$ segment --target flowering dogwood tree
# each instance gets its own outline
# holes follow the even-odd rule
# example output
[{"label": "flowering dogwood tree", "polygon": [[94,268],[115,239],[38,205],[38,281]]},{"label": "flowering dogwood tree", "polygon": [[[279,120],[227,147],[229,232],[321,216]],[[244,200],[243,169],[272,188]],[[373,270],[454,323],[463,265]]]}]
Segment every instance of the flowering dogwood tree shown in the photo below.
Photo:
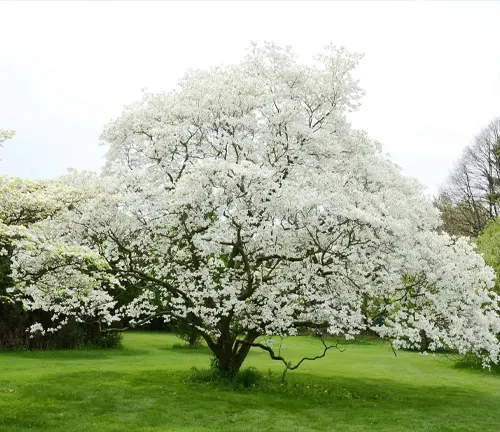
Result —
[{"label": "flowering dogwood tree", "polygon": [[[436,233],[440,217],[415,181],[405,178],[381,152],[381,147],[364,133],[352,129],[344,116],[356,107],[362,93],[352,73],[360,57],[331,47],[311,65],[300,64],[290,50],[271,45],[253,46],[241,64],[188,73],[175,91],[157,94],[145,93],[142,100],[126,108],[121,117],[107,126],[101,138],[109,145],[105,172],[95,183],[100,192],[32,228],[30,238],[20,243],[15,255],[15,291],[28,307],[53,311],[55,328],[62,326],[69,315],[79,320],[92,315],[106,328],[125,318],[134,326],[158,316],[183,321],[198,328],[223,371],[233,373],[239,369],[252,346],[262,348],[292,368],[273,348],[258,341],[262,335],[295,335],[301,328],[352,338],[368,328],[393,341],[394,347],[421,347],[425,337],[428,349],[451,348],[480,355],[486,364],[498,361],[499,345],[496,336],[500,331],[498,296],[492,292],[493,274],[465,240]],[[117,302],[126,291],[134,290],[133,300],[119,306]]]}]

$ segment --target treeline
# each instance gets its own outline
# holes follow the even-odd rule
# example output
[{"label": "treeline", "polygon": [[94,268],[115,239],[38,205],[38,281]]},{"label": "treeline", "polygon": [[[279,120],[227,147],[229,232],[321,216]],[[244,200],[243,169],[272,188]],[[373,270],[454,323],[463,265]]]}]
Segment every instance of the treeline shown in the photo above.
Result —
[{"label": "treeline", "polygon": [[498,282],[500,271],[500,221],[498,217],[500,213],[500,117],[496,117],[484,128],[477,134],[472,143],[465,148],[461,156],[450,173],[447,180],[441,189],[435,203],[441,212],[442,220],[442,230],[452,235],[469,236],[475,243],[479,251],[483,253],[486,263],[494,269],[497,275],[497,291],[500,287]]}]

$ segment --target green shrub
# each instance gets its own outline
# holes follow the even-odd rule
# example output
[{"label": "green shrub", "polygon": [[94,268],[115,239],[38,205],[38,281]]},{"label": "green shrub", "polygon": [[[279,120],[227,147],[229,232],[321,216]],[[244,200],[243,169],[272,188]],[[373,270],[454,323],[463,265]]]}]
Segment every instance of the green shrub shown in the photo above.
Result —
[{"label": "green shrub", "polygon": [[254,386],[260,382],[263,378],[263,374],[253,367],[242,369],[233,377],[232,381],[234,385],[246,388]]},{"label": "green shrub", "polygon": [[191,324],[183,321],[179,321],[173,324],[173,330],[179,338],[187,342],[190,349],[191,348],[196,348],[202,345],[202,338],[198,330]]},{"label": "green shrub", "polygon": [[92,325],[84,324],[71,320],[62,328],[58,331],[53,333],[37,334],[32,335],[27,331],[33,323],[38,322],[45,326],[50,326],[50,318],[46,313],[40,312],[27,313],[19,305],[12,305],[0,304],[0,351],[17,350],[21,349],[38,350],[93,348],[111,348],[121,346],[122,334],[115,332],[101,332]]},{"label": "green shrub", "polygon": [[235,389],[242,388],[247,388],[255,386],[263,380],[264,376],[262,373],[255,368],[251,367],[239,370],[233,377],[226,374],[221,374],[216,368],[206,369],[199,369],[192,367],[190,373],[190,379],[194,382],[201,384],[207,384],[214,383],[225,386],[229,386]]},{"label": "green shrub", "polygon": [[95,342],[95,346],[101,348],[113,348],[120,347],[122,344],[123,335],[119,332],[105,332],[99,334]]},{"label": "green shrub", "polygon": [[221,381],[220,375],[213,369],[199,369],[193,366],[190,370],[190,380],[196,383],[203,384],[212,383]]}]

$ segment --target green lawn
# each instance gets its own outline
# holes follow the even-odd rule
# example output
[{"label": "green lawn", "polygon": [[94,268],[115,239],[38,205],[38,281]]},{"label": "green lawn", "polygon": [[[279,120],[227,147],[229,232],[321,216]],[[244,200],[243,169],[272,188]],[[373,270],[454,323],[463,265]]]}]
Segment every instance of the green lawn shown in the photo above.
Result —
[{"label": "green lawn", "polygon": [[[422,356],[415,353],[401,352],[395,358],[388,344],[370,339],[347,347],[346,352],[330,351],[326,358],[305,364],[297,371],[288,373],[286,384],[279,384],[280,364],[269,359],[265,352],[252,351],[245,367],[252,366],[263,372],[264,378],[254,386],[240,388],[192,379],[191,366],[207,368],[209,364],[209,352],[204,348],[193,350],[172,347],[180,341],[171,335],[156,333],[130,333],[125,335],[123,349],[102,350],[0,353],[0,431],[12,432],[29,430],[63,432],[93,431],[97,432],[120,431],[287,431],[500,431],[500,375],[470,368],[458,368],[445,357]],[[321,353],[321,344],[308,336],[285,339],[283,353],[296,360],[303,354]]]}]

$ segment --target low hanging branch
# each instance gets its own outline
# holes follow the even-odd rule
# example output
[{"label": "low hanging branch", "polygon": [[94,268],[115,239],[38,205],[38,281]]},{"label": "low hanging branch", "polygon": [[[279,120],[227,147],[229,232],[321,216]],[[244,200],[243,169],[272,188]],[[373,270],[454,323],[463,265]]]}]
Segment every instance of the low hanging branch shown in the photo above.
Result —
[{"label": "low hanging branch", "polygon": [[292,365],[292,362],[288,361],[280,354],[276,354],[272,348],[261,343],[255,343],[243,340],[237,340],[235,345],[248,345],[252,347],[256,347],[268,352],[272,360],[277,360],[282,362],[285,366],[282,376],[282,381],[284,381],[285,377],[287,371],[292,370],[299,368],[302,363],[307,360],[312,361],[325,357],[328,350],[335,348],[341,352],[346,350],[339,348],[339,344],[337,340],[333,345],[327,345],[325,341],[321,339],[324,349],[322,354],[314,357],[304,357],[300,360],[294,365]]}]

